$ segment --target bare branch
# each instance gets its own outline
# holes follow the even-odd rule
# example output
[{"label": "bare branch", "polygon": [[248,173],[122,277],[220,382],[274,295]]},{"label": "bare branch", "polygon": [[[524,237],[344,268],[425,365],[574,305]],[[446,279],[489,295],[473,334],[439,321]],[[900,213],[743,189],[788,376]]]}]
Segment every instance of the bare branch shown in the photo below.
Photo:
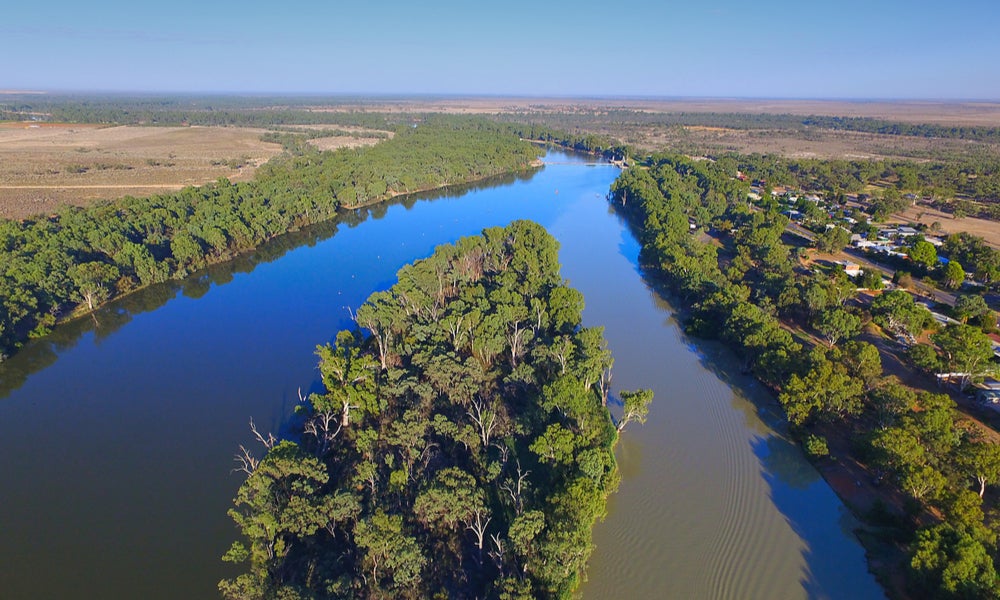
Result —
[{"label": "bare branch", "polygon": [[266,438],[258,431],[252,418],[250,420],[250,428],[256,439],[261,443],[269,450],[274,447],[278,440],[272,433],[268,432]]},{"label": "bare branch", "polygon": [[241,445],[239,447],[240,452],[235,455],[234,460],[239,465],[233,468],[231,472],[236,472],[240,471],[246,473],[248,477],[251,475],[258,465],[260,461],[249,452],[245,446]]}]

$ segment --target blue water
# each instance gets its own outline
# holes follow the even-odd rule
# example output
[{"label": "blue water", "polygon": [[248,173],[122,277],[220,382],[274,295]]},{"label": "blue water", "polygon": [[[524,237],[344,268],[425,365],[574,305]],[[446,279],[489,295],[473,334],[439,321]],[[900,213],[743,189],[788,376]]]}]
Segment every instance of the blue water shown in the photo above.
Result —
[{"label": "blue water", "polygon": [[[606,521],[599,525],[586,597],[771,598],[880,597],[857,542],[842,525],[843,507],[801,455],[767,424],[742,388],[751,383],[727,378],[724,356],[713,358],[678,331],[669,306],[647,287],[637,263],[638,245],[603,199],[618,169],[555,153],[551,164],[536,174],[415,198],[351,216],[352,224],[324,226],[288,238],[249,257],[181,282],[151,288],[59,329],[0,366],[0,598],[214,598],[218,580],[235,572],[219,559],[237,534],[226,513],[241,477],[230,472],[238,444],[253,444],[247,423],[252,418],[260,430],[283,431],[301,390],[317,385],[315,348],[351,325],[349,313],[373,291],[390,287],[400,266],[430,254],[435,246],[522,217],[546,226],[562,243],[563,275],[587,297],[586,323],[603,324],[616,357],[615,388],[653,387],[658,394],[648,423],[627,433],[619,452],[624,478]],[[781,450],[781,470],[772,459]]]}]

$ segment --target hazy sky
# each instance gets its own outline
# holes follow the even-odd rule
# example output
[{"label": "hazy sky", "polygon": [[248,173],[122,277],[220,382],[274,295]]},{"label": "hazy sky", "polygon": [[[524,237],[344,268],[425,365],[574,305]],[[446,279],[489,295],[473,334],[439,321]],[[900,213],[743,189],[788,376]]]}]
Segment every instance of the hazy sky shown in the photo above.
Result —
[{"label": "hazy sky", "polygon": [[173,0],[167,3],[49,0],[43,12],[28,2],[8,3],[0,21],[0,89],[117,91],[491,94],[532,95],[724,96],[728,97],[1000,99],[1000,0],[846,0],[834,1],[788,0],[680,2],[508,1],[275,1],[265,5],[227,0]]}]

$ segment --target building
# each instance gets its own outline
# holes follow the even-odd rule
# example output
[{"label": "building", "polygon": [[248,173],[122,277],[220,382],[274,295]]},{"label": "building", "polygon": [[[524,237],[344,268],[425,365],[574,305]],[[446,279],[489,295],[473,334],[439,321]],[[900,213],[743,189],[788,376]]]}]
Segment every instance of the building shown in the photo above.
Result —
[{"label": "building", "polygon": [[847,261],[838,261],[837,265],[838,264],[842,266],[846,274],[851,277],[857,277],[864,272],[858,264]]}]

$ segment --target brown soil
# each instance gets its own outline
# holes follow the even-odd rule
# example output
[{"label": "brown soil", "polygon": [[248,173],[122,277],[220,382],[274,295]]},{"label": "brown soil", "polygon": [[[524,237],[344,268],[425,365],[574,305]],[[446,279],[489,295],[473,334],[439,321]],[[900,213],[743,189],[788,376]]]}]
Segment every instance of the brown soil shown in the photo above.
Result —
[{"label": "brown soil", "polygon": [[919,204],[909,208],[903,212],[894,215],[890,222],[897,223],[921,223],[927,225],[937,222],[940,226],[940,236],[944,237],[952,233],[965,232],[981,237],[989,244],[1000,249],[1000,222],[970,217],[957,219],[953,215],[941,211],[929,206]]},{"label": "brown soil", "polygon": [[128,195],[142,195],[202,184],[224,176],[237,181],[250,178],[258,166],[282,150],[280,145],[260,142],[263,130],[243,128],[187,127],[105,127],[90,125],[39,123],[5,123],[0,126],[0,217],[19,218],[51,211],[61,205],[85,205],[99,199],[112,199]]},{"label": "brown soil", "polygon": [[363,104],[328,107],[317,106],[313,110],[334,111],[362,110],[388,112],[442,112],[460,114],[487,113],[506,113],[530,111],[553,112],[575,112],[599,109],[622,109],[655,112],[696,112],[817,115],[871,117],[918,123],[935,123],[951,125],[975,125],[996,126],[1000,121],[1000,102],[868,101],[863,102],[808,100],[683,99],[679,100],[641,99],[583,99],[504,97],[483,97],[479,98],[457,98],[374,101]]},{"label": "brown soil", "polygon": [[332,136],[330,137],[315,138],[308,141],[309,143],[320,150],[334,150],[342,148],[350,148],[373,145],[383,140],[376,138],[370,138],[368,137],[360,138],[344,136]]}]

